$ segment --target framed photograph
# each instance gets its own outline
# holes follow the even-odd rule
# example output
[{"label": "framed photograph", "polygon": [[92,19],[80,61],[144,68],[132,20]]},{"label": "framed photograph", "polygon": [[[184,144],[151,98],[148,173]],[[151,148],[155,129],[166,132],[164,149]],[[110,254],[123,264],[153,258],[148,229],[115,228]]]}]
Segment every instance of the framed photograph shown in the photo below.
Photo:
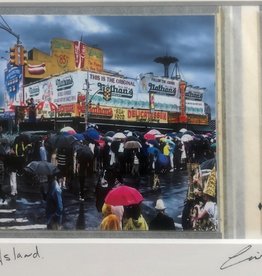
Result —
[{"label": "framed photograph", "polygon": [[[2,220],[1,230],[55,230],[76,231],[114,230],[125,232],[133,230],[149,230],[168,231],[173,238],[177,232],[197,230],[193,225],[203,220],[218,222],[218,208],[216,186],[212,195],[212,206],[205,209],[206,202],[204,185],[200,183],[198,195],[192,197],[189,168],[193,164],[199,164],[198,178],[201,183],[203,170],[208,178],[212,168],[216,179],[216,125],[215,14],[191,15],[101,15],[75,14],[1,14],[1,28],[5,43],[1,44],[3,55],[2,59],[3,113],[2,121],[3,151],[3,167],[5,172],[2,182],[2,206],[5,216]],[[219,233],[219,226],[217,222],[210,232]],[[191,216],[197,207],[199,216]],[[131,235],[136,236],[137,231]]]},{"label": "framed photograph", "polygon": [[[0,169],[1,173],[0,198],[0,267],[5,273],[26,266],[22,273],[31,273],[45,267],[49,273],[61,266],[61,272],[67,275],[78,267],[86,273],[85,268],[95,275],[114,274],[158,275],[163,271],[169,274],[179,271],[187,275],[205,259],[205,264],[198,271],[204,275],[236,272],[243,276],[248,271],[257,274],[262,252],[260,240],[249,240],[261,238],[261,178],[260,167],[261,107],[260,82],[261,62],[261,14],[259,4],[229,5],[209,3],[198,5],[175,3],[117,3],[99,2],[64,5],[50,3],[45,6],[24,4],[12,6],[4,3],[0,6],[1,57],[0,70],[1,108],[0,121]],[[158,268],[148,271],[156,261]],[[97,255],[105,262],[103,266],[99,263]],[[126,267],[132,264],[132,269],[127,272]],[[64,266],[64,260],[70,261]],[[227,239],[243,239],[235,241]]]}]

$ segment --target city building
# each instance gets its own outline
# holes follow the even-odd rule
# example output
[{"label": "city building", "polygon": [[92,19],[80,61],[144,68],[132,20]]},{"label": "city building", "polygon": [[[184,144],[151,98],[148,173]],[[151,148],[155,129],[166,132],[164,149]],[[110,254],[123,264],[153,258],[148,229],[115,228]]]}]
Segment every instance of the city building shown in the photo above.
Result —
[{"label": "city building", "polygon": [[51,42],[51,50],[49,55],[35,48],[28,52],[28,59],[26,63],[13,66],[9,64],[5,72],[6,96],[6,106],[16,108],[16,116],[20,109],[24,110],[24,116],[21,120],[28,119],[26,103],[29,99],[33,98],[37,108],[37,119],[44,118],[59,124],[78,124],[83,127],[88,121],[112,128],[121,126],[141,128],[152,127],[170,130],[177,130],[183,126],[189,128],[193,127],[197,131],[200,125],[204,131],[208,131],[210,117],[207,111],[207,106],[203,101],[203,96],[205,89],[190,85],[179,78],[160,77],[150,73],[145,74],[138,72],[136,79],[121,75],[115,72],[104,69],[103,50],[91,47],[80,41],[73,41],[55,38]]}]

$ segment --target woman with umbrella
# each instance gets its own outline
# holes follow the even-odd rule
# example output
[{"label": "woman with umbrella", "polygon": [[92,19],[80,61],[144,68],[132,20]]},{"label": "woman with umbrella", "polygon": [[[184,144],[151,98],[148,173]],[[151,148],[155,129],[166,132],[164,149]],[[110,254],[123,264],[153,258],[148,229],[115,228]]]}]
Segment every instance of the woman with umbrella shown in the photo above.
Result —
[{"label": "woman with umbrella", "polygon": [[148,226],[141,212],[140,205],[143,199],[143,197],[140,192],[136,189],[125,185],[122,185],[118,187],[111,190],[108,194],[105,199],[105,203],[110,205],[117,206],[124,206],[124,216],[125,218],[123,222],[123,230],[148,230]]}]

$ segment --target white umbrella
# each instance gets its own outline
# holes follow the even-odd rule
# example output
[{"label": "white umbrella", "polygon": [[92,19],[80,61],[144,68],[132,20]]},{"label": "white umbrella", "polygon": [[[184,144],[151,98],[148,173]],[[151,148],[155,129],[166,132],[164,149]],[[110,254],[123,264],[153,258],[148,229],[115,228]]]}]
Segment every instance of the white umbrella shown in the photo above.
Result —
[{"label": "white umbrella", "polygon": [[188,142],[193,140],[193,137],[191,135],[187,134],[186,134],[182,136],[181,139],[182,142]]},{"label": "white umbrella", "polygon": [[184,133],[188,130],[184,128],[183,128],[179,130],[179,132]]},{"label": "white umbrella", "polygon": [[126,139],[126,138],[125,134],[121,132],[118,132],[115,134],[114,135],[112,138],[113,140],[122,139]]}]

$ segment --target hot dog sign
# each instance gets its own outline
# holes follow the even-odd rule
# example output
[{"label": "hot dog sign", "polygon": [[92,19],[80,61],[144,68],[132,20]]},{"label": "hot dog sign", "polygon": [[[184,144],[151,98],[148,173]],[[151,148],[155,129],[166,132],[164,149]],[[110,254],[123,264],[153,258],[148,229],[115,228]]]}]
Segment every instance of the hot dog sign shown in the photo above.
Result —
[{"label": "hot dog sign", "polygon": [[30,64],[28,64],[27,68],[29,73],[32,75],[40,75],[45,73],[46,71],[46,67],[45,63],[41,63],[41,64],[34,65]]}]

